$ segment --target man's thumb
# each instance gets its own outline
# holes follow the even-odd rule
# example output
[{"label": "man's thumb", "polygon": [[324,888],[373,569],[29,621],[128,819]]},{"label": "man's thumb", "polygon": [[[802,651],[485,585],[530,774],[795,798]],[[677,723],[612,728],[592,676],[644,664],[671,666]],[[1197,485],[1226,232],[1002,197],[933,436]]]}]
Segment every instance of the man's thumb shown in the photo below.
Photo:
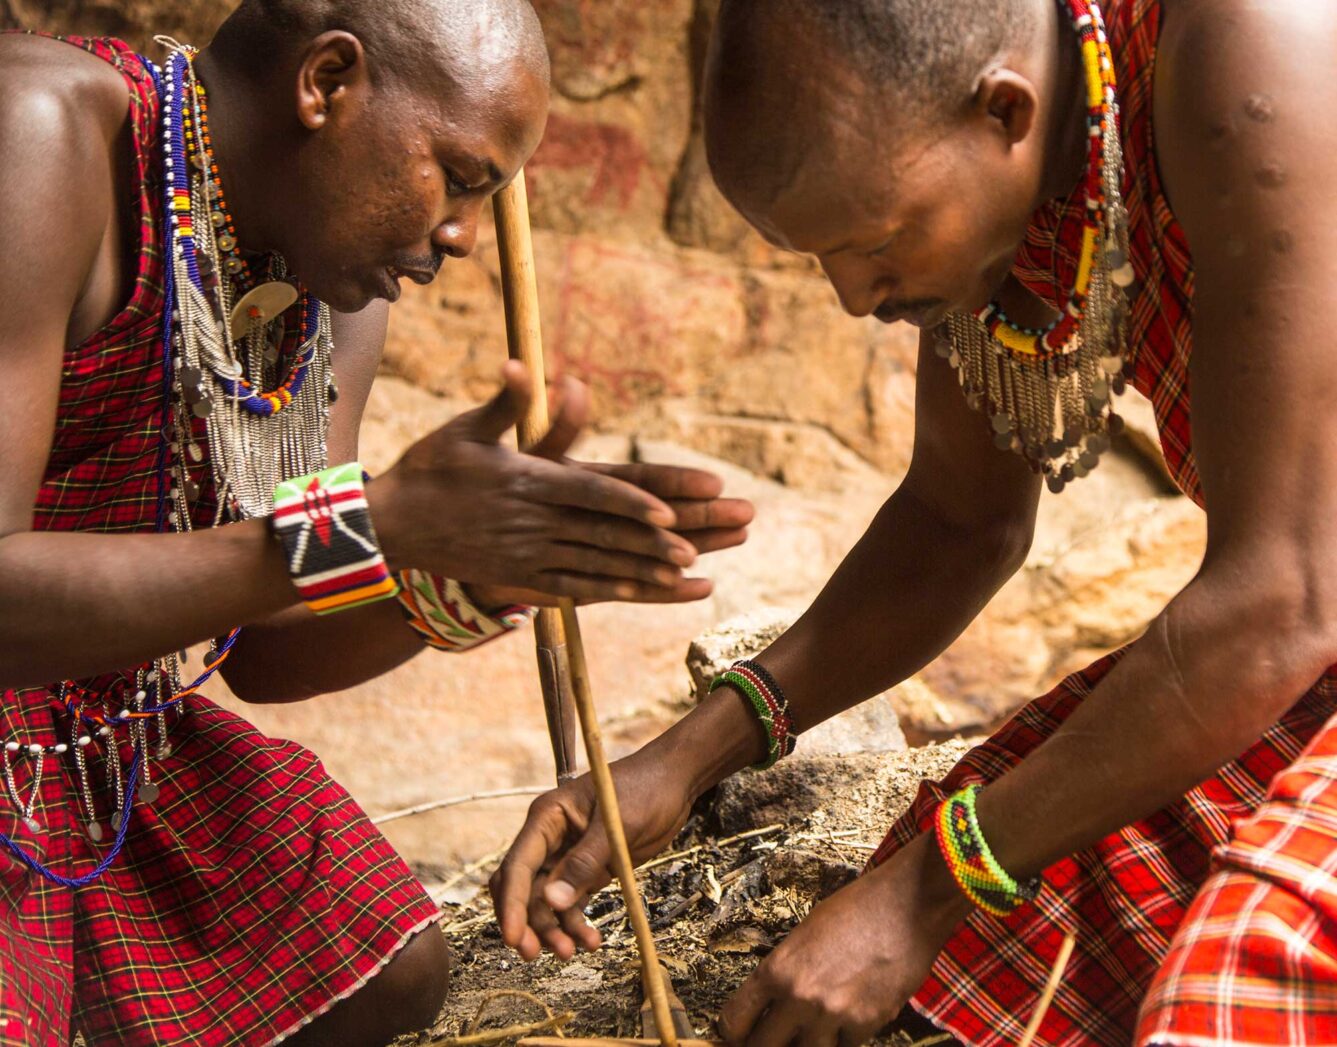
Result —
[{"label": "man's thumb", "polygon": [[481,443],[496,443],[506,431],[515,426],[527,409],[532,395],[532,385],[528,371],[523,365],[515,361],[508,361],[502,369],[503,386],[492,399],[480,407],[462,416],[459,421],[471,439]]},{"label": "man's thumb", "polygon": [[566,911],[575,906],[579,899],[593,893],[607,883],[610,877],[607,868],[610,856],[606,837],[600,825],[591,829],[563,858],[550,873],[544,891],[544,899],[555,911]]}]

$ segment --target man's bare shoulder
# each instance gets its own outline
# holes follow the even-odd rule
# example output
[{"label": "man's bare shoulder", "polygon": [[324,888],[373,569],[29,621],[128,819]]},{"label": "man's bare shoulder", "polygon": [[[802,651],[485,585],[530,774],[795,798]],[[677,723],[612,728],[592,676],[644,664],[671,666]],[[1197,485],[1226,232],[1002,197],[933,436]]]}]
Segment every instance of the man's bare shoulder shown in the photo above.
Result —
[{"label": "man's bare shoulder", "polygon": [[79,143],[79,156],[50,159],[88,159],[87,149],[95,148],[107,154],[124,125],[128,111],[129,94],[121,75],[108,63],[71,44],[34,36],[0,36],[0,157],[5,162],[21,160],[14,150],[41,149],[61,139]]},{"label": "man's bare shoulder", "polygon": [[[1313,53],[1315,49],[1337,45],[1337,4],[1296,3],[1292,0],[1162,0],[1164,26],[1160,42],[1160,57],[1182,68],[1182,75],[1191,78],[1200,74],[1211,80],[1227,79],[1240,64],[1261,71],[1296,71],[1285,56]],[[1312,69],[1312,76],[1330,80],[1331,64],[1325,62]]]}]

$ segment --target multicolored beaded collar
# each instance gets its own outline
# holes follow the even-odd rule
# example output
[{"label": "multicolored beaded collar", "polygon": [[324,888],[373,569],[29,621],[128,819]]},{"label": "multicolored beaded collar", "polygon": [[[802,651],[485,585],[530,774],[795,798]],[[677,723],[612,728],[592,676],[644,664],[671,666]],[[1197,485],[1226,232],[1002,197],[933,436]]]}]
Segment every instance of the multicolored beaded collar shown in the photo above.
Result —
[{"label": "multicolored beaded collar", "polygon": [[937,353],[955,367],[971,408],[988,411],[998,447],[1021,454],[1055,493],[1092,470],[1123,424],[1110,408],[1110,397],[1122,392],[1127,320],[1126,291],[1135,280],[1129,252],[1127,217],[1122,198],[1123,160],[1113,59],[1099,5],[1089,0],[1059,0],[1079,38],[1086,83],[1088,163],[1083,185],[1086,201],[1081,252],[1074,285],[1057,318],[1043,329],[1015,324],[996,301],[974,312],[952,314],[935,332]]}]

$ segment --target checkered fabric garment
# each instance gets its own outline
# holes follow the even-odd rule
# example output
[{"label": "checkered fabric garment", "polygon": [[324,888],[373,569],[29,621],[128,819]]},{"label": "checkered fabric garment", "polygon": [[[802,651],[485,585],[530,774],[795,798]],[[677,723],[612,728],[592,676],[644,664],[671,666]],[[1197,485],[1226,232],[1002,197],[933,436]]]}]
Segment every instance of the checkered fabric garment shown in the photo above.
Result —
[{"label": "checkered fabric garment", "polygon": [[[977,911],[953,936],[912,1003],[927,1017],[971,1046],[1000,1047],[1018,1042],[1069,928],[1078,934],[1076,950],[1035,1044],[1045,1047],[1104,1045],[1337,1045],[1337,678],[1331,670],[1257,744],[1179,801],[1049,869],[1038,901],[1003,921]],[[1131,309],[1136,385],[1154,404],[1167,461],[1181,489],[1202,504],[1201,489],[1191,451],[1188,384],[1193,276],[1186,238],[1170,212],[1157,172],[1151,124],[1155,56],[1161,21],[1159,0],[1110,0],[1104,5],[1119,77],[1133,258],[1141,289]],[[999,778],[1051,735],[1121,657],[1121,651],[1076,674],[1021,711],[988,742],[969,753],[942,783],[925,783],[910,811],[893,827],[872,861],[879,863],[929,828],[939,802],[965,785]],[[1071,284],[1080,247],[1081,201],[1075,198],[1037,213],[1015,272],[1033,291],[1054,304]]]},{"label": "checkered fabric garment", "polygon": [[[122,856],[97,882],[75,891],[57,887],[0,850],[0,1046],[65,1047],[77,1027],[90,1044],[248,1045],[274,1043],[367,982],[412,935],[438,918],[438,911],[389,844],[311,753],[291,742],[266,738],[243,720],[200,697],[190,698],[170,725],[171,755],[149,760],[159,799],[136,806]],[[34,514],[37,529],[127,532],[154,530],[162,401],[161,339],[162,263],[158,248],[157,95],[141,61],[120,41],[69,39],[119,68],[128,87],[139,198],[141,259],[130,303],[103,331],[66,354],[54,444]],[[93,844],[86,833],[73,760],[48,758],[34,815],[40,830],[33,832],[0,792],[0,829],[65,876],[78,877],[94,867],[110,842]],[[69,739],[69,718],[46,687],[6,692],[0,702],[0,740],[49,743]],[[116,802],[95,745],[89,763],[98,817],[105,827]],[[131,673],[103,677],[113,715],[123,704]],[[196,511],[207,520],[213,509],[206,461],[197,477],[206,491]],[[14,770],[21,796],[29,794],[31,763],[19,757]],[[160,580],[146,580],[145,599],[163,587]]]}]

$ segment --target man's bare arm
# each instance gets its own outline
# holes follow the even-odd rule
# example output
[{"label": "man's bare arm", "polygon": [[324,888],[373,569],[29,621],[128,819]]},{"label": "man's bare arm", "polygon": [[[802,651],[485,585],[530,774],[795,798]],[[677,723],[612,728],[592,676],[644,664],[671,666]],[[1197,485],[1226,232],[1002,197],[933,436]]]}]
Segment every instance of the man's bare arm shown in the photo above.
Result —
[{"label": "man's bare arm", "polygon": [[1195,264],[1195,345],[1191,368],[1193,440],[1207,504],[1210,539],[1201,572],[1052,738],[979,798],[981,824],[999,859],[1015,875],[1026,876],[1177,798],[1252,744],[1337,658],[1337,417],[1329,401],[1337,376],[1332,319],[1337,309],[1337,205],[1329,175],[1337,156],[1337,129],[1314,114],[1331,111],[1337,100],[1330,72],[1337,20],[1331,6],[1190,1],[1169,8],[1158,73],[1157,142],[1168,193],[1191,242]]},{"label": "man's bare arm", "polygon": [[[915,451],[908,475],[801,619],[758,658],[783,686],[798,730],[806,730],[910,676],[939,655],[970,623],[1023,562],[1033,537],[1040,482],[1017,456],[1000,454],[984,419],[967,407],[953,371],[933,353],[929,336],[921,338],[917,382]],[[694,768],[698,792],[760,757],[765,745],[754,716],[731,691],[720,690],[664,737],[664,743],[680,748],[684,767]]]}]

